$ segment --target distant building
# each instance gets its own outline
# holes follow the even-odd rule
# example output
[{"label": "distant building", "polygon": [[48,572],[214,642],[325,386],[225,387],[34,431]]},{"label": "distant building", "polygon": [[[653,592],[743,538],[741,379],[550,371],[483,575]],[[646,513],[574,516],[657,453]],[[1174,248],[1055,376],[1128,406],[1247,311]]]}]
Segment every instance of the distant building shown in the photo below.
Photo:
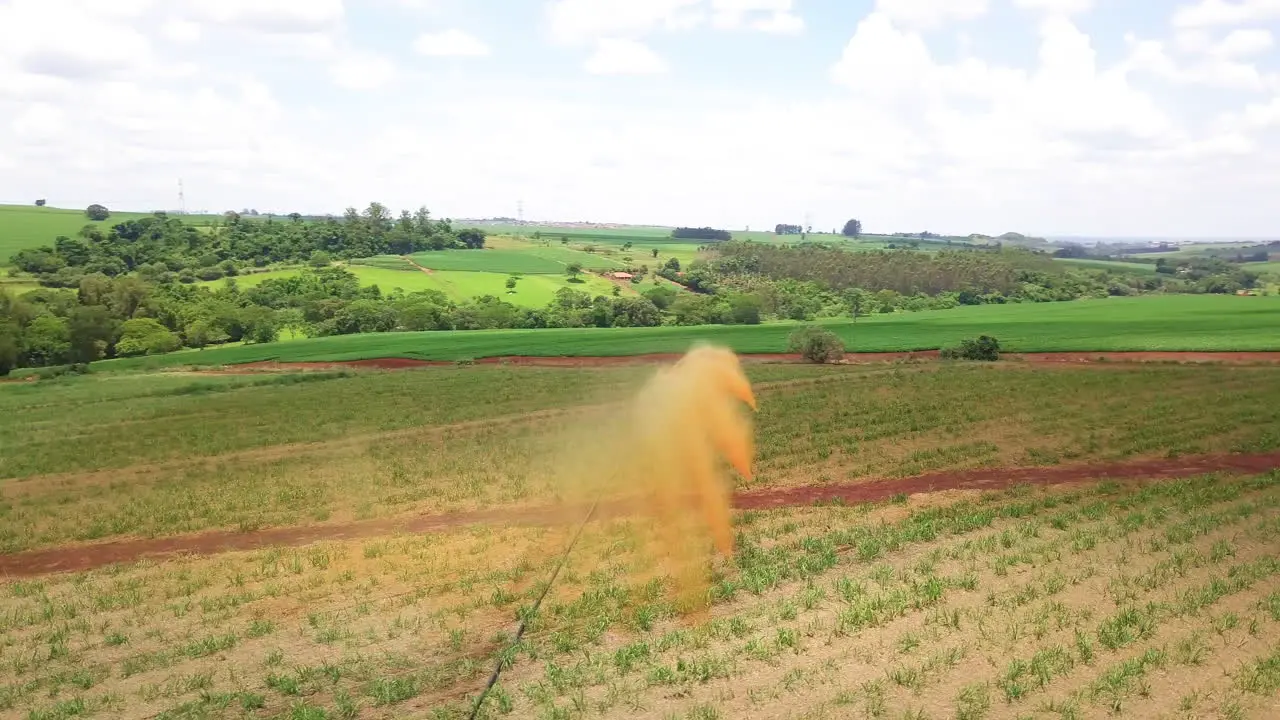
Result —
[{"label": "distant building", "polygon": [[624,272],[612,272],[612,277],[619,280],[630,280],[634,277],[632,274]]}]

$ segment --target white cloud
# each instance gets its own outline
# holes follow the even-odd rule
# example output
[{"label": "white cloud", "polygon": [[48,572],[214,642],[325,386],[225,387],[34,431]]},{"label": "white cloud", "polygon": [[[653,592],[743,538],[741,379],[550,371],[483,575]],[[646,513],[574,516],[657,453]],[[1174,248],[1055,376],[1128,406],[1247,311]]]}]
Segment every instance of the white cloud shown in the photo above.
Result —
[{"label": "white cloud", "polygon": [[[379,0],[382,5],[233,0],[219,8],[201,0],[0,0],[0,196],[145,209],[173,204],[175,177],[185,177],[191,208],[328,212],[375,197],[398,209],[426,202],[436,213],[458,217],[513,212],[514,198],[523,197],[530,217],[761,227],[815,213],[815,224],[837,226],[853,213],[877,230],[1084,232],[1142,235],[1268,233],[1280,222],[1270,202],[1280,170],[1280,86],[1266,74],[1276,28],[1265,20],[1170,27],[1168,36],[1130,40],[1115,63],[1094,51],[1117,38],[1088,36],[1069,18],[1086,4],[1077,0],[1021,0],[1024,37],[992,37],[985,22],[951,27],[1008,2],[887,0],[849,32],[825,98],[805,86],[803,101],[773,78],[743,76],[704,89],[653,78],[651,95],[575,76],[547,78],[522,91],[487,83],[468,93],[463,63],[415,93],[384,93],[357,107],[346,92],[312,92],[314,74],[352,91],[385,88],[402,77],[395,48],[381,48],[364,33],[377,22],[407,23],[406,0]],[[706,36],[655,38],[659,32],[793,32],[822,23],[820,4],[778,0],[562,0],[546,18],[554,39],[590,55],[585,68],[598,75],[661,74],[669,65],[655,50]],[[1029,64],[996,59],[991,43],[1030,40],[1039,50]],[[1205,86],[1250,90],[1253,102],[1217,105],[1224,93],[1197,93]],[[428,0],[433,16],[419,27],[452,28],[449,4]],[[800,87],[825,69],[798,64],[777,69]],[[38,74],[40,53],[65,57],[59,75]],[[122,50],[101,42],[104,28],[139,41]],[[419,43],[432,53],[450,45],[438,33]],[[422,174],[426,165],[456,168],[446,175]],[[971,37],[953,52],[945,47],[957,33]],[[514,105],[528,109],[514,125],[507,110]],[[279,58],[280,50],[307,54],[303,60]]]},{"label": "white cloud", "polygon": [[[19,70],[31,74],[72,79],[112,76],[146,67],[152,62],[152,47],[148,38],[116,17],[132,5],[104,15],[100,11],[104,8],[84,7],[69,8],[40,0],[16,0],[10,4],[0,6],[0,59],[7,58]],[[112,42],[102,42],[103,37],[112,37]]]},{"label": "white cloud", "polygon": [[713,28],[730,30],[748,28],[771,34],[800,34],[805,28],[804,20],[793,11],[794,0],[711,0],[711,24]]},{"label": "white cloud", "polygon": [[362,52],[347,52],[336,59],[330,66],[330,71],[333,81],[340,87],[351,90],[377,90],[388,86],[394,82],[398,74],[398,69],[394,61],[384,55]]},{"label": "white cloud", "polygon": [[18,138],[26,142],[37,142],[43,140],[58,139],[65,130],[66,124],[66,115],[61,107],[47,103],[37,102],[29,105],[16,117],[12,121],[11,127]]},{"label": "white cloud", "polygon": [[491,52],[487,44],[467,32],[457,29],[450,29],[437,33],[424,33],[415,40],[413,47],[418,54],[429,56],[446,56],[469,57],[485,56]]},{"label": "white cloud", "polygon": [[597,75],[648,75],[665,73],[669,69],[667,63],[644,43],[634,40],[622,38],[603,38],[598,41],[594,52],[584,65],[587,72]]},{"label": "white cloud", "polygon": [[1233,90],[1256,92],[1263,91],[1276,86],[1276,78],[1265,76],[1255,64],[1235,59],[1239,56],[1254,53],[1263,41],[1262,37],[1251,33],[1239,35],[1233,33],[1219,43],[1213,43],[1211,39],[1185,35],[1175,38],[1174,45],[1183,51],[1184,57],[1175,57],[1165,50],[1165,43],[1152,40],[1139,40],[1131,36],[1126,38],[1131,51],[1124,65],[1129,72],[1146,73],[1177,85],[1214,87]]},{"label": "white cloud", "polygon": [[875,10],[895,24],[912,28],[931,29],[955,21],[967,21],[984,15],[989,9],[989,0],[876,0]]},{"label": "white cloud", "polygon": [[1024,9],[1035,10],[1053,14],[1072,15],[1090,11],[1094,5],[1094,0],[1014,0],[1015,5]]},{"label": "white cloud", "polygon": [[1274,45],[1274,39],[1270,30],[1264,29],[1237,29],[1232,31],[1221,41],[1210,49],[1210,53],[1224,57],[1238,57],[1258,55],[1270,50]]},{"label": "white cloud", "polygon": [[805,21],[794,10],[795,0],[645,0],[641,2],[630,0],[553,0],[548,7],[547,16],[552,37],[559,42],[568,44],[583,43],[605,38],[621,38],[638,39],[656,30],[685,31],[705,27],[721,30],[750,30],[772,34],[798,34],[804,31]]},{"label": "white cloud", "polygon": [[160,32],[164,38],[172,42],[182,44],[189,44],[199,41],[202,36],[202,27],[197,23],[187,20],[174,18],[167,21],[161,26]]},{"label": "white cloud", "polygon": [[251,31],[272,34],[302,34],[324,32],[331,30],[343,21],[345,14],[342,0],[185,0],[188,10],[195,19]]},{"label": "white cloud", "polygon": [[778,11],[765,18],[756,20],[751,25],[752,29],[768,34],[787,35],[799,35],[805,30],[805,21],[799,16],[790,12]]},{"label": "white cloud", "polygon": [[688,29],[702,22],[701,0],[645,0],[639,3],[632,0],[555,0],[549,5],[547,13],[552,36],[558,41],[570,43],[590,41],[605,37],[642,35],[658,28],[675,29]]},{"label": "white cloud", "polygon": [[1241,111],[1223,114],[1217,121],[1217,131],[1224,134],[1233,133],[1256,132],[1280,127],[1280,94],[1266,102],[1249,104]]},{"label": "white cloud", "polygon": [[890,108],[928,144],[935,163],[952,163],[995,171],[1026,171],[1080,159],[1101,143],[1123,152],[1165,147],[1180,138],[1180,129],[1151,99],[1128,84],[1125,67],[1099,68],[1090,38],[1064,17],[1051,16],[1040,24],[1039,65],[1030,71],[993,65],[969,56],[951,64],[936,62],[922,36],[895,26],[888,16],[875,12],[861,22],[832,73],[832,79],[870,107]]},{"label": "white cloud", "polygon": [[1183,28],[1193,28],[1240,25],[1280,19],[1280,0],[1239,0],[1235,2],[1224,0],[1201,0],[1197,4],[1180,6],[1173,15],[1172,21],[1175,26]]}]

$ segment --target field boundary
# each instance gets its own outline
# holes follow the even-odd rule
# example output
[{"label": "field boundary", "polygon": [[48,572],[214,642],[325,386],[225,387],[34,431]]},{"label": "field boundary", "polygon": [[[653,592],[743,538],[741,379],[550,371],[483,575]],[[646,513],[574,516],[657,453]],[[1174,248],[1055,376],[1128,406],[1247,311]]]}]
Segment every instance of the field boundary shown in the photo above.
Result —
[{"label": "field boundary", "polygon": [[[394,357],[339,361],[310,361],[292,362],[264,361],[230,364],[221,369],[203,371],[215,373],[327,370],[349,368],[353,369],[398,370],[432,367],[453,367],[462,364],[538,367],[600,367],[674,362],[682,358],[683,353],[649,353],[645,354],[610,356],[492,356],[463,362]],[[1280,364],[1280,351],[1125,351],[1121,352],[1067,352],[1003,353],[1002,360],[1015,363],[1044,364],[1136,363],[1255,364]],[[940,350],[923,350],[918,351],[847,353],[840,364],[849,365],[898,362],[931,361],[940,359]],[[804,363],[802,355],[791,353],[745,353],[738,356],[743,362],[762,363]]]},{"label": "field boundary", "polygon": [[[575,508],[559,506],[504,508],[460,513],[406,516],[342,523],[279,527],[245,532],[223,530],[155,538],[129,539],[71,545],[0,555],[0,577],[16,578],[95,569],[115,564],[183,555],[208,555],[278,546],[299,546],[322,541],[349,540],[403,533],[431,533],[475,524],[538,525],[573,517]],[[988,468],[954,472],[938,472],[900,479],[876,479],[857,483],[800,487],[747,489],[734,494],[733,505],[740,510],[811,506],[826,503],[864,503],[888,500],[898,496],[953,490],[997,490],[1020,485],[1063,485],[1107,480],[1130,482],[1184,478],[1214,473],[1259,474],[1280,468],[1280,451],[1256,454],[1214,455],[1042,467]],[[630,505],[602,504],[597,515],[598,519],[628,515]]]}]

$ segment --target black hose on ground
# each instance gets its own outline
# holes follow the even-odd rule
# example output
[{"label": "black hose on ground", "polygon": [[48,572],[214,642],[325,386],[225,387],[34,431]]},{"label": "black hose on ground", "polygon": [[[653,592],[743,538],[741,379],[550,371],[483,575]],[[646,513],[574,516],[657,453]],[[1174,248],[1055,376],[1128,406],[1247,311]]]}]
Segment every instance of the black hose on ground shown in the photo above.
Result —
[{"label": "black hose on ground", "polygon": [[[536,599],[529,612],[525,614],[518,625],[515,637],[508,649],[512,648],[518,645],[528,625],[536,615],[541,603],[557,578],[569,555],[578,541],[585,527],[593,517],[599,504],[598,497],[580,524],[554,569],[542,591]],[[504,653],[501,654],[489,679],[477,698],[470,715],[470,720],[476,720],[489,691],[495,686],[504,668]]]}]

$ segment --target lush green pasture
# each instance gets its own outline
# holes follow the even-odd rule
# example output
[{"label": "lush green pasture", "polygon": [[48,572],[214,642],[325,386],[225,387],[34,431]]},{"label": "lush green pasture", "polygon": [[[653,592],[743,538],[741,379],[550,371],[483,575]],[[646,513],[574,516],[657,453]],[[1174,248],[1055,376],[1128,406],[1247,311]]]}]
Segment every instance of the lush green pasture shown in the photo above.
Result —
[{"label": "lush green pasture", "polygon": [[1264,263],[1247,263],[1242,265],[1243,268],[1256,272],[1267,274],[1274,277],[1280,276],[1280,261],[1274,260]]},{"label": "lush green pasture", "polygon": [[[505,285],[511,274],[504,272],[439,271],[427,273],[415,268],[400,258],[388,256],[381,258],[373,258],[371,264],[350,264],[346,269],[353,273],[363,286],[377,286],[386,294],[398,289],[408,292],[433,290],[442,292],[458,303],[478,296],[493,295],[520,307],[543,307],[550,303],[559,289],[568,287],[595,295],[610,295],[615,284],[600,277],[584,275],[575,283],[565,273],[524,275],[518,281],[515,293],[509,293]],[[240,288],[254,287],[270,279],[288,278],[301,271],[297,269],[284,269],[236,276],[234,280]],[[226,283],[226,279],[199,283],[211,287],[219,287]],[[635,289],[624,288],[624,294],[635,294]]]},{"label": "lush green pasture", "polygon": [[1081,267],[1124,272],[1147,275],[1154,275],[1156,271],[1155,265],[1137,262],[1098,260],[1082,258],[1055,258],[1055,262]]},{"label": "lush green pasture", "polygon": [[564,273],[566,268],[565,264],[547,257],[542,257],[529,251],[486,249],[484,250],[450,250],[434,252],[424,252],[413,255],[412,259],[421,266],[434,270],[463,271],[499,273],[545,274]]},{"label": "lush green pasture", "polygon": [[574,282],[565,274],[544,275],[540,274],[521,276],[513,293],[509,293],[506,284],[510,274],[502,272],[438,271],[428,274],[415,269],[397,270],[354,265],[349,268],[360,280],[363,285],[376,285],[385,293],[399,288],[407,292],[426,290],[438,290],[458,302],[480,296],[493,295],[520,307],[544,307],[551,302],[559,289],[569,287],[595,295],[609,295],[614,284],[601,278],[590,276],[579,278],[582,282]]},{"label": "lush green pasture", "polygon": [[[85,217],[83,210],[13,205],[0,205],[0,265],[5,264],[12,255],[20,250],[52,244],[58,235],[74,236],[86,225],[97,225],[106,228],[118,223],[147,216],[151,213],[127,212],[112,212],[109,220],[94,223]],[[184,221],[194,224],[208,224],[219,216],[207,216],[191,215],[183,217]]]},{"label": "lush green pasture", "polygon": [[[572,529],[501,522],[441,532],[343,536],[302,546],[118,563],[98,570],[0,582],[0,715],[18,717],[461,718],[499,656],[506,668],[480,717],[883,718],[1267,717],[1280,685],[1280,560],[1280,473],[1253,477],[1205,476],[1176,481],[910,496],[868,506],[801,507],[735,513],[732,557],[707,560],[709,614],[681,618],[670,594],[674,584],[641,519],[589,524],[518,647],[508,652],[515,623],[541,591]],[[549,501],[567,471],[599,468],[632,452],[615,408],[559,410],[600,400],[627,403],[651,368],[571,369],[472,367],[409,372],[230,377],[167,375],[88,376],[0,387],[0,478],[3,518],[0,546],[9,551],[222,528],[242,531],[480,509],[496,512]],[[749,366],[759,402],[755,486],[784,487],[986,466],[1028,466],[1208,452],[1255,452],[1280,448],[1280,369],[1166,366],[1058,368],[928,364],[902,367]]]},{"label": "lush green pasture", "polygon": [[[976,306],[943,311],[887,315],[826,323],[854,353],[935,349],[986,333],[997,337],[1007,351],[1280,350],[1280,297],[1254,297],[1167,295],[1055,303]],[[287,343],[205,350],[200,356],[205,364],[229,364],[276,359],[284,361],[332,361],[384,357],[454,360],[510,355],[549,356],[618,356],[660,352],[683,352],[695,341],[713,341],[743,353],[785,352],[793,323],[771,323],[755,326],[710,326],[643,328],[568,329],[393,333],[317,338]],[[105,368],[159,367],[193,362],[189,353],[101,362]]]}]

